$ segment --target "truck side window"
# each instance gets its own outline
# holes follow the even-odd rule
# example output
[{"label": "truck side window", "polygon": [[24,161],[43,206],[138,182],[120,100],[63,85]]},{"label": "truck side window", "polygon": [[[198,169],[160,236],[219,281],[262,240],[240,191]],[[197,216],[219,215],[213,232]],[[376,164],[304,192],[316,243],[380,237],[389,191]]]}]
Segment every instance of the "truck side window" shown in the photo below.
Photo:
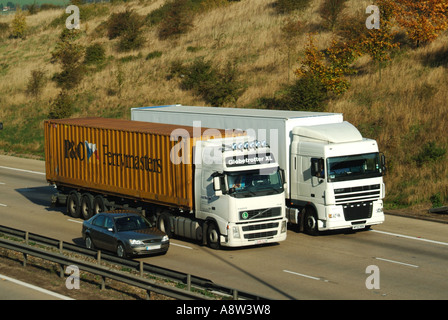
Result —
[{"label": "truck side window", "polygon": [[323,178],[325,177],[324,166],[324,162],[322,158],[312,158],[311,161],[311,175],[319,178]]}]

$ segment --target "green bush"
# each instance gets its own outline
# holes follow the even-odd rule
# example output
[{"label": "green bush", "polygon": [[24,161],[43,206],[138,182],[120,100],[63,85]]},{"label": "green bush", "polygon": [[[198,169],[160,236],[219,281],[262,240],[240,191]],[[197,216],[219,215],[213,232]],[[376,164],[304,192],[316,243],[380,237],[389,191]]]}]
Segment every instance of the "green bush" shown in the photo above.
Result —
[{"label": "green bush", "polygon": [[146,56],[146,60],[150,60],[156,58],[161,57],[163,53],[160,51],[153,51],[147,54],[149,55]]},{"label": "green bush", "polygon": [[58,119],[67,118],[71,116],[73,112],[73,108],[74,102],[67,91],[63,90],[59,93],[59,94],[57,98],[51,103],[48,117],[51,119]]},{"label": "green bush", "polygon": [[274,5],[278,13],[283,14],[287,14],[293,11],[298,10],[304,10],[310,6],[311,0],[277,0]]},{"label": "green bush", "polygon": [[118,49],[121,51],[127,51],[140,48],[144,45],[144,40],[142,28],[144,25],[144,20],[142,16],[136,13],[132,10],[127,9],[123,12],[115,13],[111,15],[108,21],[107,28],[107,32],[110,40],[117,38],[121,38],[118,44]]},{"label": "green bush", "polygon": [[435,162],[436,161],[445,156],[446,152],[446,148],[441,147],[437,145],[435,141],[431,141],[427,143],[426,143],[420,151],[414,158],[414,159],[418,166],[421,166],[427,163]]},{"label": "green bush", "polygon": [[100,43],[94,43],[86,48],[85,56],[84,59],[84,63],[88,65],[96,64],[97,65],[102,64],[106,60],[106,56],[105,49]]},{"label": "green bush", "polygon": [[188,32],[192,28],[193,24],[193,14],[190,8],[189,4],[189,0],[174,0],[169,6],[164,13],[159,25],[158,35],[161,40],[165,40],[169,38],[177,37]]},{"label": "green bush", "polygon": [[324,111],[326,103],[328,99],[328,94],[321,82],[314,78],[310,77],[302,77],[297,79],[294,84],[285,87],[277,93],[277,97],[269,98],[264,97],[259,100],[259,104],[268,109],[288,110],[319,111]]},{"label": "green bush", "polygon": [[236,102],[244,91],[244,87],[238,79],[238,71],[235,65],[229,62],[224,68],[220,68],[214,67],[211,61],[207,61],[202,58],[199,58],[189,65],[184,65],[179,62],[174,62],[171,67],[171,78],[176,76],[181,78],[181,88],[184,90],[191,90],[197,95],[202,97],[206,103],[216,106],[221,106],[227,103]]},{"label": "green bush", "polygon": [[42,70],[38,69],[31,71],[31,76],[28,82],[26,92],[29,95],[37,98],[41,93],[44,86],[45,86],[46,81],[45,72]]}]

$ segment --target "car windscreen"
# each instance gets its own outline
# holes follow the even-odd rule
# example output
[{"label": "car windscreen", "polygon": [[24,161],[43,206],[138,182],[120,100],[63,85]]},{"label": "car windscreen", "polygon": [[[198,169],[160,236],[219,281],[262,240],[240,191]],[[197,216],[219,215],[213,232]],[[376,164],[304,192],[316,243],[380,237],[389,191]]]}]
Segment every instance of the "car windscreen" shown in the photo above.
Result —
[{"label": "car windscreen", "polygon": [[115,220],[115,224],[118,232],[123,231],[131,231],[143,229],[151,227],[151,226],[148,221],[143,218],[144,217],[136,216],[125,216],[127,217],[123,217],[117,218]]}]

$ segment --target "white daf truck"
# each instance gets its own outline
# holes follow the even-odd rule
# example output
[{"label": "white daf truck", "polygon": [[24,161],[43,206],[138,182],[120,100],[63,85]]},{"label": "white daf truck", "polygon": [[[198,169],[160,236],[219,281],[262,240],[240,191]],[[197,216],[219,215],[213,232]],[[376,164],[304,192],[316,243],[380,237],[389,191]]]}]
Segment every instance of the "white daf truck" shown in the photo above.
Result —
[{"label": "white daf truck", "polygon": [[225,129],[243,129],[255,139],[268,141],[272,153],[285,173],[286,189],[286,216],[290,223],[299,225],[300,230],[315,235],[321,231],[341,229],[364,229],[384,222],[383,201],[386,189],[382,179],[385,172],[385,156],[379,153],[377,142],[363,137],[354,126],[343,120],[343,114],[334,113],[227,108],[226,108],[170,105],[136,108],[131,109],[131,119],[135,120],[184,125],[197,125]]}]

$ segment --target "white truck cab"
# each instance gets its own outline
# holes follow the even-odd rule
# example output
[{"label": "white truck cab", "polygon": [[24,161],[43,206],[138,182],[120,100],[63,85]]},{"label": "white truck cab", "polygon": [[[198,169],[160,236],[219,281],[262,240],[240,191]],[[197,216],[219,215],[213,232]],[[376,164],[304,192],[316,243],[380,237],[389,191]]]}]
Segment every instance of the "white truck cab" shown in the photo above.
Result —
[{"label": "white truck cab", "polygon": [[286,239],[286,233],[287,221],[285,215],[283,173],[270,151],[267,145],[257,141],[249,141],[247,137],[229,138],[198,141],[195,153],[196,159],[202,159],[195,163],[195,210],[196,218],[200,220],[212,220],[216,228],[212,231],[208,230],[208,241],[212,247],[220,245],[233,247],[282,241]]}]

